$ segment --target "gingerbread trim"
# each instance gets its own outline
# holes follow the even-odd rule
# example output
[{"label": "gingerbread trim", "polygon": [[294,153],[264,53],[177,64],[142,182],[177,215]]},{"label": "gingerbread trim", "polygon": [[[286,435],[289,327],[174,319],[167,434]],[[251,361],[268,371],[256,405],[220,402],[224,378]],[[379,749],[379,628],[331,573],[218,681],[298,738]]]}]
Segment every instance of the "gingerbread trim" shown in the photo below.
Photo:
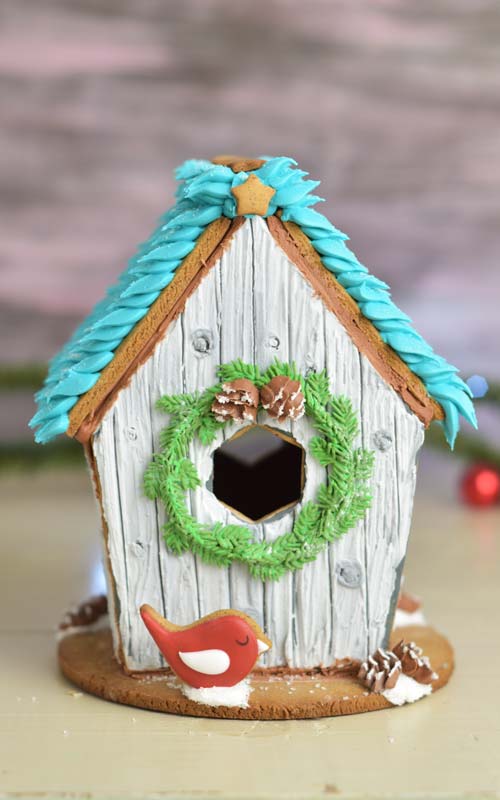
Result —
[{"label": "gingerbread trim", "polygon": [[319,256],[309,239],[296,224],[289,222],[284,223],[274,215],[267,219],[268,228],[279,246],[297,267],[328,309],[334,313],[345,328],[358,349],[365,355],[384,380],[397,392],[412,411],[427,427],[435,419],[444,419],[444,412],[440,404],[431,398],[422,382],[389,345],[385,344],[376,328],[362,313],[354,300],[335,278],[323,265]]},{"label": "gingerbread trim", "polygon": [[[112,404],[117,392],[127,384],[140,365],[145,362],[166,329],[182,311],[187,300],[229,244],[236,231],[244,224],[245,217],[237,217],[233,222],[222,216],[206,228],[194,250],[184,259],[171,284],[165,289],[146,315],[134,328],[118,348],[114,358],[103,371],[94,387],[81,397],[72,410],[67,434],[83,442],[87,442]],[[357,347],[370,361],[379,374],[387,381],[427,428],[433,419],[444,419],[444,412],[441,406],[431,398],[422,382],[389,345],[384,343],[374,325],[364,317],[356,303],[330,272],[326,270],[309,239],[296,224],[283,221],[272,215],[266,221],[274,239],[303,275],[327,307],[335,314],[346,329]]]},{"label": "gingerbread trim", "polygon": [[259,169],[266,163],[265,159],[251,158],[233,155],[221,155],[213,158],[211,163],[218,165],[230,167],[234,173],[243,172],[250,172]]},{"label": "gingerbread trim", "polygon": [[113,403],[116,393],[127,385],[135,372],[147,359],[167,328],[182,311],[188,298],[192,295],[203,278],[217,261],[238,229],[244,222],[244,218],[229,219],[222,217],[210,224],[201,235],[195,248],[184,260],[171,283],[161,294],[144,317],[133,329],[118,348],[112,361],[102,372],[95,386],[81,397],[71,411],[67,435],[77,438],[80,442],[86,442],[95,431],[104,415]]}]

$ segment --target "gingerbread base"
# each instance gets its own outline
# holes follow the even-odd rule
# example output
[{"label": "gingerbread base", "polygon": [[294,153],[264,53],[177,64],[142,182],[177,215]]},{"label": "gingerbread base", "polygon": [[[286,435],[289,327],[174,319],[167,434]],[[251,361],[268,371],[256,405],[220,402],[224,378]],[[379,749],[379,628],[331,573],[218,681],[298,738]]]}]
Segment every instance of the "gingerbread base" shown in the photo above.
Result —
[{"label": "gingerbread base", "polygon": [[[394,707],[380,694],[369,693],[356,676],[358,664],[353,663],[308,675],[282,672],[267,675],[263,669],[252,674],[252,690],[248,708],[213,707],[188,700],[179,689],[176,677],[169,671],[146,676],[134,677],[125,674],[114,658],[110,629],[91,632],[74,633],[63,638],[59,645],[59,661],[62,672],[71,682],[90,693],[111,701],[141,708],[175,714],[248,720],[302,719],[353,714]],[[428,626],[409,626],[395,629],[391,638],[391,645],[402,639],[415,641],[429,658],[438,678],[433,684],[433,692],[442,687],[448,682],[453,669],[453,650],[446,638]]]}]

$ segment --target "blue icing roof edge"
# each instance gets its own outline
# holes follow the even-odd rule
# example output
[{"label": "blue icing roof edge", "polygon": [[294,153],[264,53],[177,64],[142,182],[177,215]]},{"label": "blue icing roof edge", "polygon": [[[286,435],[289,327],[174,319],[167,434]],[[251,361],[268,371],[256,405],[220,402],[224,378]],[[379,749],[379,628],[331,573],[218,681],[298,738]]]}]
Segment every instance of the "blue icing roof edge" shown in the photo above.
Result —
[{"label": "blue icing roof edge", "polygon": [[[140,246],[117,282],[77,329],[61,351],[52,359],[44,385],[36,396],[38,410],[30,422],[37,442],[45,443],[68,429],[70,411],[79,399],[95,385],[102,371],[112,360],[116,349],[133,328],[147,313],[153,302],[172,280],[178,267],[195,246],[200,235],[209,224],[221,216],[232,219],[237,216],[236,203],[230,189],[246,181],[248,173],[235,173],[228,167],[201,160],[188,160],[177,169],[178,186],[175,205],[160,220],[157,228],[146,242]],[[471,389],[457,376],[457,369],[438,356],[412,326],[411,321],[392,301],[388,286],[368,272],[346,245],[348,237],[333,226],[327,218],[311,207],[322,200],[312,193],[320,183],[307,179],[307,174],[299,169],[292,158],[269,158],[255,173],[262,182],[275,190],[265,217],[282,210],[282,220],[296,223],[308,237],[324,264],[357,303],[362,312],[378,330],[382,338],[424,383],[430,396],[440,403],[445,413],[443,424],[447,440],[452,448],[459,429],[460,415],[477,428]]]}]

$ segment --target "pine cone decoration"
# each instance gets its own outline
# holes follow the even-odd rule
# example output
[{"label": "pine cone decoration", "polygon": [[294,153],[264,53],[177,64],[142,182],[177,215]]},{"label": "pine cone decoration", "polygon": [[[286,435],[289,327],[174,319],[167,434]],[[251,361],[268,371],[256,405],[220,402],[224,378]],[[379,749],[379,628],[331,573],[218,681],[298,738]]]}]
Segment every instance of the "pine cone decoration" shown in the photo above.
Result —
[{"label": "pine cone decoration", "polygon": [[433,671],[428,658],[422,655],[422,650],[414,642],[406,643],[402,640],[390,651],[385,651],[380,648],[362,664],[358,673],[358,677],[372,692],[381,693],[388,689],[394,688],[400,675],[404,674],[422,684],[429,684],[438,677]]},{"label": "pine cone decoration", "polygon": [[421,684],[429,684],[438,677],[433,671],[428,658],[422,654],[423,650],[413,642],[406,643],[402,639],[393,649],[394,655],[400,660],[403,673]]},{"label": "pine cone decoration", "polygon": [[246,421],[256,422],[259,399],[259,392],[257,387],[248,379],[237,379],[231,382],[224,383],[221,390],[216,396],[212,404],[211,409],[215,416],[218,422],[226,422],[229,418],[241,424]]},{"label": "pine cone decoration", "polygon": [[108,613],[108,604],[106,595],[98,595],[90,598],[78,606],[72,607],[64,616],[59,626],[59,631],[65,631],[72,628],[76,628],[91,625],[97,622],[100,618]]},{"label": "pine cone decoration", "polygon": [[263,407],[271,417],[276,418],[280,423],[288,418],[295,420],[300,419],[303,415],[305,410],[304,403],[304,397],[301,388],[300,382],[283,375],[273,377],[268,384],[261,389],[260,398]]},{"label": "pine cone decoration", "polygon": [[373,656],[369,656],[367,661],[363,662],[358,673],[358,677],[372,692],[381,693],[386,690],[394,688],[402,671],[402,666],[400,661],[394,653],[390,651],[385,651],[379,648]]}]

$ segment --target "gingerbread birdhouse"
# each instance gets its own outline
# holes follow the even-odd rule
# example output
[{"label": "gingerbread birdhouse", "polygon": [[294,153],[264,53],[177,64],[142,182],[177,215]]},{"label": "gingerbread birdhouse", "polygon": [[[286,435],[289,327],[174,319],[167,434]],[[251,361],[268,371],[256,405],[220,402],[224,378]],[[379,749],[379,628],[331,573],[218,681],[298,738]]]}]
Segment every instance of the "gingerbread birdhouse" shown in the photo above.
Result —
[{"label": "gingerbread birdhouse", "polygon": [[[192,160],[179,167],[177,201],[104,298],[53,361],[32,423],[41,444],[61,433],[77,439],[85,448],[101,513],[115,656],[127,672],[155,671],[166,667],[158,618],[140,609],[145,606],[183,630],[204,616],[232,609],[236,632],[249,617],[254,622],[262,667],[307,668],[330,665],[340,658],[362,659],[388,643],[411,523],[418,453],[428,424],[438,419],[452,445],[462,416],[475,425],[470,392],[453,367],[433,351],[391,299],[388,286],[369,272],[348,249],[345,236],[314,208],[316,185],[290,158],[251,159],[220,157],[212,161]],[[203,670],[217,674],[220,647],[204,649]],[[244,646],[252,638],[246,629],[234,639]],[[196,672],[195,650],[183,662]]]}]

